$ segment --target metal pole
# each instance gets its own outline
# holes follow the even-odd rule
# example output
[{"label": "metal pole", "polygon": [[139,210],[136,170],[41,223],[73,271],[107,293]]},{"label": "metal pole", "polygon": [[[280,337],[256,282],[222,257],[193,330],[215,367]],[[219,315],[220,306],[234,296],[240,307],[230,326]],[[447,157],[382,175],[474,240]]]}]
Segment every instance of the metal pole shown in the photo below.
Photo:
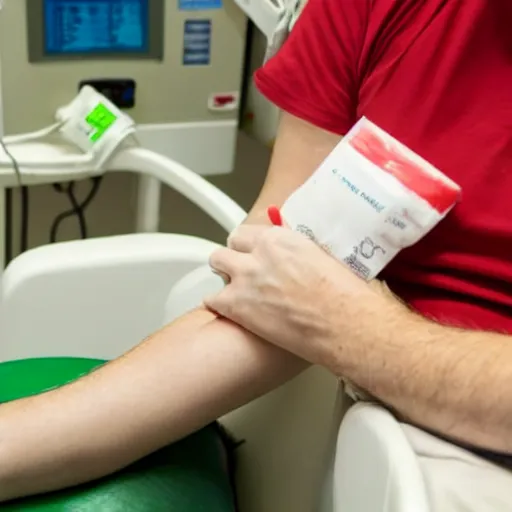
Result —
[{"label": "metal pole", "polygon": [[136,220],[136,232],[141,233],[150,233],[159,231],[160,208],[161,200],[161,192],[162,184],[158,179],[141,175],[138,179],[138,194]]}]

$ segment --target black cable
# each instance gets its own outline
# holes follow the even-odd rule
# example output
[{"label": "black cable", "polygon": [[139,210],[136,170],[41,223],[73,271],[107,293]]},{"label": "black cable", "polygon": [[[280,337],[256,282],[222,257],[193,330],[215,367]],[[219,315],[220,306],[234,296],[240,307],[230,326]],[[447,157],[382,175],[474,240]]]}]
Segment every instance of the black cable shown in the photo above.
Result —
[{"label": "black cable", "polygon": [[29,224],[29,189],[26,185],[21,188],[21,222],[20,245],[21,254],[22,253],[28,250]]},{"label": "black cable", "polygon": [[247,25],[244,56],[243,61],[243,68],[242,79],[240,88],[241,92],[240,99],[240,105],[238,122],[239,126],[243,126],[244,118],[246,113],[242,107],[245,107],[247,98],[249,91],[249,85],[252,80],[251,67],[252,62],[251,61],[253,43],[254,25],[251,20],[247,20]]},{"label": "black cable", "polygon": [[102,177],[96,177],[91,179],[92,185],[90,190],[83,201],[79,202],[75,194],[75,182],[68,183],[64,186],[61,184],[54,184],[53,188],[58,192],[66,194],[71,204],[72,208],[58,215],[55,219],[51,227],[50,234],[50,243],[55,243],[57,240],[58,231],[62,222],[68,218],[75,216],[77,218],[79,226],[81,239],[86,239],[88,235],[87,225],[85,215],[85,210],[95,197],[101,185]]},{"label": "black cable", "polygon": [[13,238],[12,219],[13,215],[12,194],[12,189],[8,188],[5,191],[5,257],[5,266],[12,260],[13,254]]},{"label": "black cable", "polygon": [[[21,173],[18,162],[11,153],[2,139],[0,137],[0,145],[11,162],[17,178],[18,186],[20,188],[21,198],[20,204],[21,208],[21,215],[20,252],[25,252],[28,248],[29,209],[29,194],[28,187],[22,185]],[[5,208],[5,229],[6,233],[5,240],[5,264],[7,265],[12,259],[14,255],[13,246],[13,209],[12,190],[7,188],[5,198],[6,203]]]},{"label": "black cable", "polygon": [[78,220],[81,239],[86,238],[87,233],[87,229],[84,215],[74,193],[75,182],[71,182],[65,186],[58,184],[54,184],[53,187],[56,191],[66,193],[73,209],[60,213],[55,220],[52,227],[50,237],[53,244],[55,242],[59,225],[67,218],[72,216],[76,216]]}]

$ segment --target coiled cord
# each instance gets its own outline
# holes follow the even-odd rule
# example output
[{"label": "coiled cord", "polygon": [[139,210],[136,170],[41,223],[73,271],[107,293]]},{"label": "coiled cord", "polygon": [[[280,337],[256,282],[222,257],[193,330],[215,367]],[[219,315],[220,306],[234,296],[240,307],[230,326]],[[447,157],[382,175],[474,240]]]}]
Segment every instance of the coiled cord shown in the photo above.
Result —
[{"label": "coiled cord", "polygon": [[54,184],[53,187],[57,192],[66,194],[71,204],[71,209],[59,214],[55,219],[50,230],[50,243],[57,243],[58,231],[63,221],[71,217],[75,216],[78,222],[81,239],[86,239],[88,235],[88,230],[85,215],[85,210],[96,196],[99,190],[102,181],[102,177],[95,177],[91,179],[91,188],[85,198],[80,203],[75,194],[75,182],[63,184]]}]

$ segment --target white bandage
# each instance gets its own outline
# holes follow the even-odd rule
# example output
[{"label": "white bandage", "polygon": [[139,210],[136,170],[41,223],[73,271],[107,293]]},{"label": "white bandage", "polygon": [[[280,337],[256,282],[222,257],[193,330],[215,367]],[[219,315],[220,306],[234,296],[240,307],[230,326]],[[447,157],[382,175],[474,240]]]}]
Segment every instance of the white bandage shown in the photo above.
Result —
[{"label": "white bandage", "polygon": [[281,211],[284,219],[291,228],[305,234],[367,281],[374,278],[396,255],[400,250],[417,242],[441,221],[460,198],[460,187],[426,161],[364,117],[354,127],[343,139],[313,175],[288,198]]}]

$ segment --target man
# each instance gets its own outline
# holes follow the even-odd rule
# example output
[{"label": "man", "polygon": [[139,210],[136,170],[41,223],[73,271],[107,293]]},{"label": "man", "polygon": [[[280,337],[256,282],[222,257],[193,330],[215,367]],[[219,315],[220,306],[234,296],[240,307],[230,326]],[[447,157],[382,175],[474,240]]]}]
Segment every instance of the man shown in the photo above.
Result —
[{"label": "man", "polygon": [[[267,182],[246,223],[230,237],[229,247],[212,255],[213,270],[229,276],[230,284],[218,295],[204,300],[209,309],[199,309],[158,332],[128,354],[79,381],[55,391],[0,407],[0,499],[61,487],[104,475],[198,428],[230,410],[274,388],[301,372],[310,363],[317,363],[350,380],[389,405],[404,420],[492,458],[512,453],[512,265],[510,261],[512,228],[512,175],[509,171],[512,164],[512,3],[508,0],[310,0],[284,48],[255,76],[260,89],[284,111]],[[383,275],[393,292],[416,311],[409,309],[384,288],[364,283],[309,241],[285,229],[262,226],[268,204],[281,204],[315,169],[361,115],[365,115],[441,169],[463,187],[463,201],[428,237],[398,257]],[[434,489],[433,509],[447,512],[454,510],[512,511],[509,471],[411,426],[403,426],[423,461],[428,484]],[[469,486],[469,476],[479,479]]]}]

